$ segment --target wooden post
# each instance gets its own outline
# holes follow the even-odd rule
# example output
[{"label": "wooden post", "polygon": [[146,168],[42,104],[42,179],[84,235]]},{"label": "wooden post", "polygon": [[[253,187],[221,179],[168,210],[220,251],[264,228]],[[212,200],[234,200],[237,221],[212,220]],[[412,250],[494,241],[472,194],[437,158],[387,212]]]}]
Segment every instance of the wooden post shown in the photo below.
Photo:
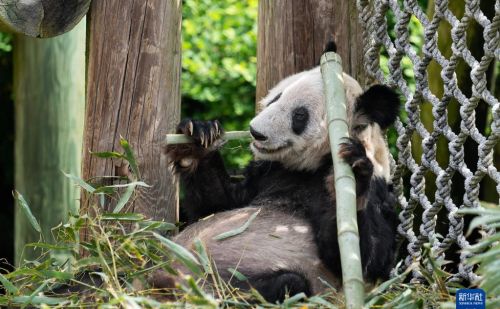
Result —
[{"label": "wooden post", "polygon": [[[41,40],[18,35],[15,39],[14,61],[15,132],[15,187],[28,201],[33,212],[39,221],[46,240],[52,241],[51,228],[64,221],[69,211],[77,212],[79,190],[64,176],[63,171],[79,175],[81,158],[85,95],[85,21],[82,21],[75,29],[56,38]],[[18,264],[25,243],[38,241],[40,237],[20,210],[16,206],[15,223],[15,259]],[[29,259],[34,257],[33,251],[27,249],[24,256]]]},{"label": "wooden post", "polygon": [[319,60],[326,44],[330,39],[335,39],[338,47],[338,54],[342,57],[344,71],[359,81],[362,86],[366,84],[363,66],[362,29],[358,22],[356,6],[356,1],[328,0],[261,0],[259,4],[257,62],[257,101],[263,98],[269,89],[282,79],[290,75],[319,65]]},{"label": "wooden post", "polygon": [[[104,159],[93,156],[88,151],[122,151],[119,142],[121,136],[128,140],[135,153],[141,173],[141,179],[149,184],[152,188],[139,188],[132,207],[125,210],[141,213],[156,220],[177,221],[177,188],[167,166],[166,156],[162,153],[162,143],[167,133],[173,131],[180,117],[180,84],[181,55],[180,46],[181,0],[162,0],[138,1],[108,0],[106,1],[93,1],[89,12],[88,31],[87,102],[86,110],[82,174],[84,179],[107,175],[116,175],[117,171],[127,169],[120,168],[123,163],[115,159]],[[82,198],[82,212],[90,212],[93,201],[88,198]],[[109,202],[104,206],[106,211],[111,211],[114,207]],[[85,231],[81,239],[86,239]]]},{"label": "wooden post", "polygon": [[0,29],[33,37],[47,38],[55,36],[71,30],[82,18],[86,14],[91,0],[32,0],[28,1],[10,0],[0,0]]}]

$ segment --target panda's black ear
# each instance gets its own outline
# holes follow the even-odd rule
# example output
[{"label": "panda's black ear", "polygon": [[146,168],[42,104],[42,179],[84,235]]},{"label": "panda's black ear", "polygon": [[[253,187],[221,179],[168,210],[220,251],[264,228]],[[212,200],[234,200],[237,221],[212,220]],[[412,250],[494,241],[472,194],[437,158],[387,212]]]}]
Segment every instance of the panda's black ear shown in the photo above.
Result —
[{"label": "panda's black ear", "polygon": [[399,114],[400,106],[400,99],[398,94],[392,89],[386,86],[380,85],[374,85],[358,97],[355,106],[355,113],[361,113],[368,117],[372,121],[379,124],[382,130],[393,124]]}]

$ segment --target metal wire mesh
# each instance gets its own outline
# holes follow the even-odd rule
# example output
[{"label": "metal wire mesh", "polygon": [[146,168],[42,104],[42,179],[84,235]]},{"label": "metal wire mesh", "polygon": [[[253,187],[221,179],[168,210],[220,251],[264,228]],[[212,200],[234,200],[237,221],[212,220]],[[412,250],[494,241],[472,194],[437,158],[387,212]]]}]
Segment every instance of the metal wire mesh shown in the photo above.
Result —
[{"label": "metal wire mesh", "polygon": [[[465,0],[463,17],[454,15],[449,7],[451,1],[442,0],[428,1],[434,4],[434,14],[429,17],[416,0],[357,0],[359,19],[364,31],[365,65],[368,74],[380,82],[398,88],[405,98],[405,110],[408,117],[404,122],[398,121],[396,125],[398,154],[393,171],[393,181],[401,209],[398,232],[408,243],[407,248],[406,265],[421,259],[424,243],[430,243],[432,254],[443,259],[454,243],[462,249],[468,249],[471,244],[464,234],[464,220],[458,209],[480,207],[479,198],[481,183],[487,176],[495,183],[497,194],[500,193],[500,174],[493,160],[494,152],[500,137],[500,103],[487,87],[487,70],[495,65],[500,59],[500,1],[496,0],[493,17],[489,19],[481,9],[479,0]],[[481,25],[484,42],[480,59],[476,59],[467,45],[468,32],[473,22]],[[441,23],[448,23],[451,27],[451,55],[445,56],[438,46],[438,30]],[[429,65],[435,61],[442,69],[440,74],[443,84],[442,95],[438,95],[429,89]],[[472,267],[464,262],[470,256],[465,251],[461,251],[458,268],[452,279],[477,280]],[[459,62],[464,62],[470,69],[471,88],[468,97],[459,86],[456,71]],[[409,23],[416,18],[423,28],[423,44],[420,52],[410,43]],[[479,130],[476,125],[476,109],[479,104],[486,104],[491,117],[487,130]],[[477,166],[466,165],[464,146],[468,140],[477,146]],[[452,101],[459,102],[459,126],[452,127],[449,121],[448,108]],[[465,192],[459,200],[452,198],[453,185],[452,180],[456,176],[462,177]],[[412,63],[415,86],[411,88],[404,75],[402,61],[409,59]],[[437,145],[444,141],[447,148],[447,164],[440,163],[437,157]],[[436,232],[438,213],[444,213],[444,223],[448,228],[442,236]],[[387,69],[385,75],[379,60],[382,54],[387,55]],[[422,108],[430,103],[432,115],[423,115]],[[388,15],[393,15],[394,26],[389,28]],[[417,156],[412,146],[421,148],[421,154]],[[432,193],[426,192],[426,185],[435,187]],[[423,122],[422,117],[432,117],[431,121]],[[409,183],[403,185],[405,179],[409,174]],[[419,272],[414,272],[415,277],[419,277]],[[392,39],[389,31],[393,31]]]}]

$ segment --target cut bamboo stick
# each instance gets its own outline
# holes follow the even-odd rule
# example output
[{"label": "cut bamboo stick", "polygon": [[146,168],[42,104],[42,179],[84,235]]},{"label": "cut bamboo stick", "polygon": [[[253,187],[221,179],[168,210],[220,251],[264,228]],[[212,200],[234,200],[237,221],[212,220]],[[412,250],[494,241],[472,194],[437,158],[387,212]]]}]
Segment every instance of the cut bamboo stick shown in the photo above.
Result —
[{"label": "cut bamboo stick", "polygon": [[[193,139],[183,134],[167,134],[166,139],[166,144],[169,145],[173,144],[192,143]],[[228,131],[230,132],[225,132],[220,138],[227,141],[231,140],[242,139],[246,139],[251,138],[251,135],[249,131]]]},{"label": "cut bamboo stick", "polygon": [[338,242],[340,251],[344,290],[347,308],[362,308],[364,301],[364,286],[362,274],[360,249],[359,244],[359,235],[357,223],[356,204],[355,181],[351,167],[338,156],[340,145],[348,135],[346,100],[341,59],[337,53],[327,52],[321,58],[321,69],[325,91],[329,136],[335,176],[335,182]]}]

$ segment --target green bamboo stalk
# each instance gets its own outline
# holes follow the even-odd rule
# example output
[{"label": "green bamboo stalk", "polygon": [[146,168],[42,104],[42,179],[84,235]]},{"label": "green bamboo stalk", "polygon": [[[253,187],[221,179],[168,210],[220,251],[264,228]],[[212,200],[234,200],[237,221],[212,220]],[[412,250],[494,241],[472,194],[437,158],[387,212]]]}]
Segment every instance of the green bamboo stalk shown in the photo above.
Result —
[{"label": "green bamboo stalk", "polygon": [[336,207],[337,217],[338,240],[340,251],[344,290],[347,308],[362,308],[364,300],[364,286],[362,274],[360,249],[359,244],[359,235],[357,223],[356,204],[355,181],[351,167],[338,156],[340,145],[344,138],[348,137],[348,131],[345,93],[341,58],[337,53],[327,52],[321,58],[321,69],[325,91],[329,135],[335,176]]},{"label": "green bamboo stalk", "polygon": [[[193,139],[183,134],[167,134],[165,142],[168,145],[174,144],[191,143],[193,142]],[[250,132],[248,131],[228,131],[230,132],[225,132],[221,137],[221,139],[229,141],[229,140],[242,139],[251,138]]]}]

